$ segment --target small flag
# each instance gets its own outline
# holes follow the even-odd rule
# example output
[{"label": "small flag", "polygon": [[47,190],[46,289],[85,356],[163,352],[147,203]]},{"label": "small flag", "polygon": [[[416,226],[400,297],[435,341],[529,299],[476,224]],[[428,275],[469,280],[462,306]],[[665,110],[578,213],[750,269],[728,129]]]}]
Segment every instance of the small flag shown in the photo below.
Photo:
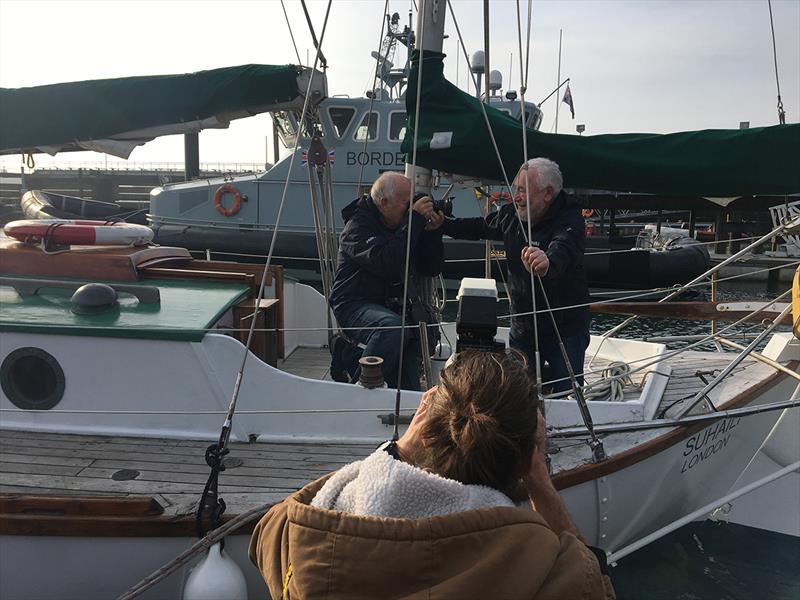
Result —
[{"label": "small flag", "polygon": [[573,120],[575,115],[574,108],[572,96],[569,84],[567,84],[566,90],[564,95],[562,101],[568,105],[570,109]]},{"label": "small flag", "polygon": [[[301,155],[301,162],[302,166],[307,166],[308,162],[308,150],[302,150]],[[329,163],[334,164],[335,158],[335,150],[329,150],[327,153],[327,159]]]}]

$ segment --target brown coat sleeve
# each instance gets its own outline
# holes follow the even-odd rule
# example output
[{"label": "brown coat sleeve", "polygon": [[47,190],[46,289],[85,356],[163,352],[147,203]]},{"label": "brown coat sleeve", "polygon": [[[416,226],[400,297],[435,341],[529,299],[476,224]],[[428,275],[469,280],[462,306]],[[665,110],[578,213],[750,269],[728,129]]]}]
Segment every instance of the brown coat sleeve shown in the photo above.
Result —
[{"label": "brown coat sleeve", "polygon": [[616,596],[609,577],[602,574],[597,558],[577,537],[568,533],[562,533],[559,538],[561,548],[558,556],[540,593],[535,596],[536,600],[558,600],[566,598],[573,598],[577,600],[615,600]]},{"label": "brown coat sleeve", "polygon": [[249,557],[251,561],[260,571],[269,589],[270,597],[276,600],[280,600],[288,567],[288,544],[286,538],[288,534],[287,502],[283,501],[273,506],[262,518],[256,526],[250,540],[249,549]]}]

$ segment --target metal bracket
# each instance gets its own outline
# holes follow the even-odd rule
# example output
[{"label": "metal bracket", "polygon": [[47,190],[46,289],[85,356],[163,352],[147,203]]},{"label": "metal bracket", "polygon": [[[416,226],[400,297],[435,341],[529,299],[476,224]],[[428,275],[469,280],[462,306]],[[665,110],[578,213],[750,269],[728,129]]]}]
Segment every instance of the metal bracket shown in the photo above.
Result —
[{"label": "metal bracket", "polygon": [[[389,426],[394,426],[395,422],[395,416],[393,412],[388,414],[380,414],[376,416],[380,421],[382,425]],[[406,425],[410,424],[413,417],[413,415],[400,415],[398,419],[398,425]]]}]

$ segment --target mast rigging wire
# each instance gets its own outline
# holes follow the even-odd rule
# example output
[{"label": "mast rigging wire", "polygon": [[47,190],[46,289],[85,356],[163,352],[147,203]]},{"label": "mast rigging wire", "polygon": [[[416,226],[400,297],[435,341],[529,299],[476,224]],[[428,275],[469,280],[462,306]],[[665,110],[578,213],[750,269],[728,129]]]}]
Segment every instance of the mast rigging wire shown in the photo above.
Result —
[{"label": "mast rigging wire", "polygon": [[[418,58],[418,75],[414,130],[412,152],[411,175],[411,188],[409,194],[406,251],[404,273],[403,298],[401,306],[401,331],[396,393],[392,441],[397,441],[399,437],[399,418],[401,398],[401,377],[403,366],[405,339],[405,329],[408,295],[411,235],[413,211],[413,202],[416,186],[416,170],[420,98],[422,82],[424,58],[424,48],[420,47]],[[418,41],[424,40],[425,17],[419,19],[420,23]],[[423,11],[427,9],[426,0],[421,0]],[[427,348],[422,348],[420,352],[427,352]]]},{"label": "mast rigging wire", "polygon": [[[321,44],[324,33],[325,25],[323,25],[323,29],[319,42],[317,39],[313,25],[306,4],[306,0],[301,0],[301,3],[315,48],[317,51],[317,55],[315,58],[314,66],[316,67],[318,60],[324,72],[327,68],[327,61],[321,50]],[[330,2],[326,14],[325,24],[327,24],[327,18],[330,8]]]},{"label": "mast rigging wire", "polygon": [[785,124],[785,113],[781,97],[777,60],[776,41],[774,29],[773,17],[771,4],[771,0],[768,0],[768,4],[770,20],[772,42],[777,91],[777,105],[779,124]]},{"label": "mast rigging wire", "polygon": [[[212,527],[217,525],[225,508],[224,502],[218,498],[217,488],[219,472],[224,469],[222,459],[226,453],[232,427],[232,423],[243,378],[245,367],[255,328],[256,319],[252,318],[240,366],[237,373],[231,398],[225,420],[217,443],[210,446],[206,451],[206,461],[212,469],[198,505],[196,516],[199,538],[205,534],[203,518],[206,513],[211,511]],[[273,254],[285,202],[291,171],[301,136],[298,131],[285,182],[280,205],[276,216],[275,227],[272,237],[266,263],[263,270],[255,305],[258,312],[263,296],[267,277]],[[299,127],[303,125],[310,103],[311,91],[317,64],[322,57],[321,48],[318,43],[313,66],[310,75],[303,106]],[[329,16],[332,0],[329,0],[320,39],[320,43],[324,38]]]},{"label": "mast rigging wire", "polygon": [[288,18],[288,15],[285,7],[284,0],[281,0],[281,4],[287,25],[298,62],[298,65],[302,64],[302,62],[296,45],[295,40],[290,22]]},{"label": "mast rigging wire", "polygon": [[[367,130],[364,142],[364,148],[363,152],[366,153],[370,136],[370,126],[372,122],[375,96],[374,92],[378,77],[378,73],[381,68],[381,60],[380,53],[381,47],[384,37],[384,27],[387,21],[388,5],[389,0],[385,0],[382,18],[382,22],[377,52],[379,58],[377,59],[371,89],[369,108],[367,114]],[[365,165],[359,160],[360,164],[356,195],[360,195],[360,193]],[[391,48],[391,44],[387,46],[386,55],[382,57],[384,62],[387,58]],[[377,129],[378,125],[376,121],[376,139],[377,137]]]}]

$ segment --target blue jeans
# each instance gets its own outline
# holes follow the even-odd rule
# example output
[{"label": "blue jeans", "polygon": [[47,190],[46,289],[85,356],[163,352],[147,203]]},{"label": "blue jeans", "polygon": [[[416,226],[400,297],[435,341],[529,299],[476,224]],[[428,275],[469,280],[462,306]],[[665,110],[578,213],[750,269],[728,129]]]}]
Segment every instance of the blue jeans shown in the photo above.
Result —
[{"label": "blue jeans", "polygon": [[[545,339],[540,339],[539,349],[541,362],[546,362],[548,367],[546,372],[543,368],[543,382],[554,381],[553,388],[555,392],[562,392],[571,390],[571,384],[568,371],[555,334]],[[571,366],[579,385],[583,385],[584,381],[583,377],[585,352],[590,340],[588,332],[583,332],[575,335],[563,338],[564,347]],[[512,328],[510,332],[510,347],[520,351],[526,356],[530,373],[535,377],[535,364],[533,332],[521,332]]]},{"label": "blue jeans", "polygon": [[[378,356],[383,358],[383,374],[389,388],[397,386],[398,368],[400,349],[401,329],[371,329],[375,327],[401,326],[401,316],[382,305],[374,304],[365,304],[355,309],[338,324],[344,328],[361,327],[365,329],[349,330],[345,331],[350,339],[366,345],[362,356]],[[406,329],[404,338],[403,364],[400,376],[400,388],[418,391],[420,387],[419,373],[420,351],[420,343],[412,330]]]}]

